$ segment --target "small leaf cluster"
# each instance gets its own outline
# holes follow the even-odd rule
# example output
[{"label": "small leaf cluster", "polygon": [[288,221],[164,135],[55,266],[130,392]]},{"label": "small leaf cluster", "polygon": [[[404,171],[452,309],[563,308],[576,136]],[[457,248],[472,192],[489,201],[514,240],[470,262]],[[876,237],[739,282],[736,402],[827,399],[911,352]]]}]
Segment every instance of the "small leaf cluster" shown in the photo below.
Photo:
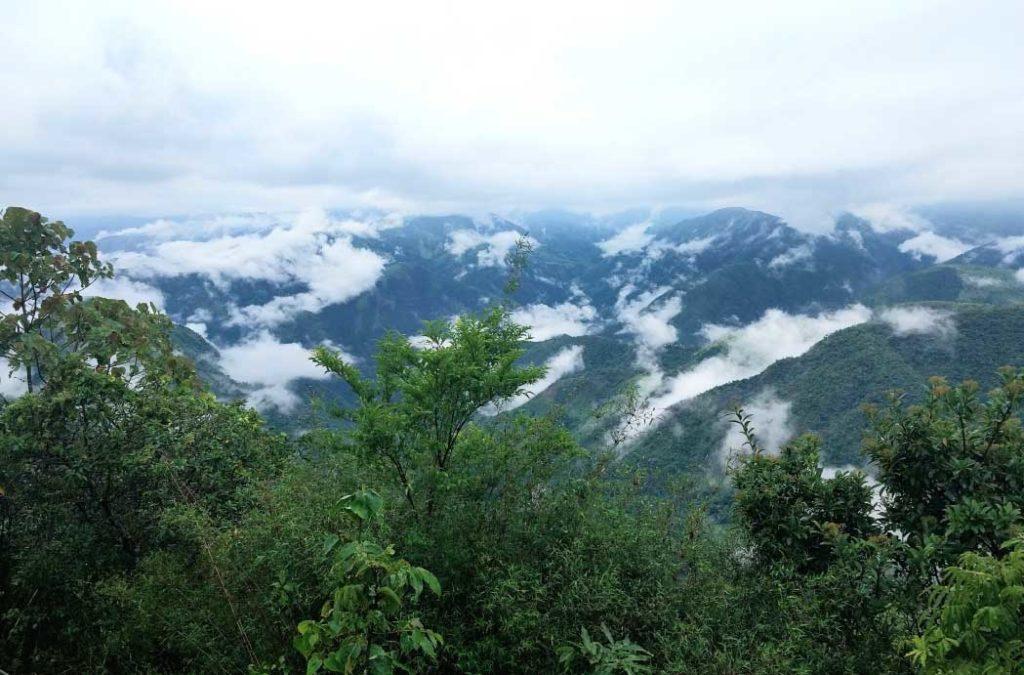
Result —
[{"label": "small leaf cluster", "polygon": [[[424,588],[440,597],[441,589],[437,578],[427,570],[396,557],[394,546],[383,546],[370,539],[358,539],[341,545],[338,536],[329,536],[325,542],[325,552],[334,557],[331,573],[340,583],[322,607],[320,619],[301,621],[294,645],[307,660],[307,673],[316,673],[322,669],[330,672],[388,674],[398,671],[418,672],[416,665],[423,659],[434,660],[443,641],[442,635],[425,627],[411,609],[419,600]],[[384,501],[375,491],[364,489],[343,498],[346,510],[363,526],[369,526],[378,516]]]}]

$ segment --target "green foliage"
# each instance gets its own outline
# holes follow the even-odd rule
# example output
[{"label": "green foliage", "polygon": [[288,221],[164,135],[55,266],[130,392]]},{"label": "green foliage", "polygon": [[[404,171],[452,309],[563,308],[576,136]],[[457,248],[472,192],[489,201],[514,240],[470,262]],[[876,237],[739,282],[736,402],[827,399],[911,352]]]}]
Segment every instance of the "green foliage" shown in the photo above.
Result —
[{"label": "green foliage", "polygon": [[513,248],[504,256],[504,261],[508,274],[503,290],[506,295],[510,296],[516,292],[519,288],[530,257],[534,249],[533,241],[524,235],[517,239]]},{"label": "green foliage", "polygon": [[567,672],[572,672],[576,663],[581,660],[587,666],[586,671],[595,675],[613,675],[617,673],[628,675],[639,675],[653,671],[647,664],[651,655],[646,650],[627,639],[615,640],[606,625],[602,624],[601,629],[606,642],[594,641],[585,627],[581,629],[579,642],[564,646],[559,652],[559,659]]},{"label": "green foliage", "polygon": [[[733,474],[736,491],[734,501],[738,517],[751,536],[756,558],[764,565],[789,565],[801,573],[824,571],[833,560],[835,551],[834,541],[839,535],[862,538],[880,533],[871,516],[872,491],[860,473],[843,471],[831,479],[824,479],[819,464],[819,440],[812,436],[805,436],[785,446],[777,457],[760,452],[756,440],[751,435],[749,442],[756,452],[741,458]],[[748,422],[740,410],[737,416],[738,424]]]},{"label": "green foliage", "polygon": [[978,397],[978,385],[971,381],[952,388],[941,378],[934,378],[923,404],[906,407],[898,396],[882,414],[871,411],[874,429],[864,448],[878,468],[878,478],[886,487],[883,497],[886,524],[905,534],[910,545],[928,551],[929,559],[921,567],[950,565],[961,552],[976,550],[999,555],[1002,543],[1012,537],[1019,527],[1024,506],[1024,440],[1019,415],[1024,398],[1024,372],[1009,368],[1001,370],[1001,385],[990,393],[986,402]]},{"label": "green foliage", "polygon": [[109,647],[95,633],[103,624],[95,614],[103,604],[104,584],[141,568],[150,557],[168,550],[201,553],[206,529],[231,523],[253,504],[253,489],[278,471],[288,447],[281,437],[265,432],[256,413],[216,402],[211,396],[151,376],[135,386],[111,374],[69,362],[52,371],[42,392],[15,400],[0,415],[0,480],[5,487],[10,520],[9,539],[1,558],[9,583],[3,598],[4,609],[19,628],[6,636],[9,646],[23,650],[25,660],[40,667],[72,645],[56,635],[75,634],[91,647],[79,651],[85,658],[105,660],[101,652]]},{"label": "green foliage", "polygon": [[35,212],[19,207],[8,207],[0,219],[0,282],[4,282],[0,293],[11,302],[10,309],[0,310],[0,355],[7,359],[12,370],[24,369],[26,385],[31,393],[44,375],[45,359],[52,356],[53,346],[62,332],[62,319],[69,308],[82,301],[81,291],[97,279],[112,276],[112,267],[99,261],[97,248],[94,242],[67,241],[75,234],[60,221],[50,222]]},{"label": "green foliage", "polygon": [[924,673],[1024,673],[1024,538],[1018,537],[1007,543],[1003,558],[988,554],[968,552],[961,555],[959,564],[947,569],[942,583],[934,588],[923,634],[914,638],[910,655]]},{"label": "green foliage", "polygon": [[[295,646],[307,660],[307,673],[315,673],[323,669],[331,672],[388,674],[397,671],[420,672],[419,658],[436,659],[438,649],[444,643],[441,635],[424,627],[418,616],[411,614],[408,606],[416,603],[425,587],[438,596],[441,592],[440,584],[432,573],[396,557],[393,546],[382,546],[369,539],[356,540],[340,546],[338,537],[330,536],[325,543],[326,552],[335,556],[330,572],[339,584],[321,611],[321,619],[299,622]],[[378,517],[383,501],[373,490],[362,490],[343,498],[346,510],[358,520],[361,532]]]},{"label": "green foliage", "polygon": [[543,368],[517,366],[526,329],[511,322],[505,309],[496,308],[479,316],[462,317],[452,322],[431,322],[424,326],[425,347],[416,349],[403,335],[390,334],[381,341],[377,355],[375,380],[365,379],[356,368],[325,347],[315,349],[313,361],[344,380],[358,396],[360,406],[349,414],[355,426],[350,435],[352,446],[368,461],[383,467],[400,486],[405,499],[414,510],[432,513],[437,490],[442,488],[461,433],[483,406],[518,395],[544,374]]}]

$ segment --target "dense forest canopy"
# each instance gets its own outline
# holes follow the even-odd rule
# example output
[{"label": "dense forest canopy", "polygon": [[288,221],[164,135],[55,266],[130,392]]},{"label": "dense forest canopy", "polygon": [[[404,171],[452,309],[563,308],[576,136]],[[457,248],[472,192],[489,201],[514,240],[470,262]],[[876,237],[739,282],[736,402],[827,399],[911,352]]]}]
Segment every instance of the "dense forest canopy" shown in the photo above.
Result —
[{"label": "dense forest canopy", "polygon": [[[172,322],[153,307],[82,294],[95,279],[114,275],[91,242],[76,241],[70,228],[24,209],[8,208],[0,222],[0,354],[25,391],[0,406],[0,668],[9,673],[121,672],[784,673],[1024,673],[1024,371],[1007,366],[987,394],[971,379],[955,385],[936,377],[912,400],[896,392],[863,414],[865,471],[823,471],[821,439],[805,434],[773,451],[758,436],[758,418],[738,408],[731,417],[744,446],[728,466],[729,508],[711,513],[701,475],[651,481],[642,466],[623,460],[618,440],[581,446],[556,413],[482,416],[484,408],[521,395],[544,376],[544,368],[524,363],[526,329],[512,320],[512,300],[529,253],[527,242],[512,252],[504,298],[485,310],[427,324],[416,341],[394,332],[378,342],[373,372],[361,371],[328,344],[309,354],[314,363],[350,392],[347,407],[327,406],[322,424],[289,436],[275,431],[245,404],[220,402],[171,343]],[[613,412],[642,425],[647,415],[627,388]]]}]

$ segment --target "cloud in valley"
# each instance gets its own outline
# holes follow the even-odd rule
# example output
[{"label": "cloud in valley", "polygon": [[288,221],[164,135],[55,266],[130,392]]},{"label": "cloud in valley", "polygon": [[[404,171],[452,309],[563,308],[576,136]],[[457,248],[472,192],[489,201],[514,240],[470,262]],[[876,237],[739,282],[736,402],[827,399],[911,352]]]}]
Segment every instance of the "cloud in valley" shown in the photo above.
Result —
[{"label": "cloud in valley", "polygon": [[159,310],[163,311],[165,306],[165,298],[163,293],[152,285],[121,275],[108,279],[98,279],[82,291],[83,295],[89,297],[94,296],[124,300],[133,307],[141,303],[153,303]]},{"label": "cloud in valley", "polygon": [[[446,250],[454,256],[458,257],[470,251],[478,249],[476,257],[478,267],[503,267],[505,263],[505,257],[515,246],[517,242],[523,235],[517,231],[511,230],[489,233],[484,233],[477,230],[463,229],[450,232],[446,245]],[[529,237],[526,237],[535,248],[540,243]]]},{"label": "cloud in valley", "polygon": [[542,379],[528,387],[528,391],[496,404],[489,404],[482,412],[487,415],[493,415],[520,407],[526,403],[535,396],[543,392],[564,376],[584,369],[583,353],[584,349],[580,344],[563,348],[545,361],[544,365],[548,371]]},{"label": "cloud in valley", "polygon": [[924,231],[900,244],[899,249],[904,252],[913,254],[918,258],[925,256],[935,258],[936,262],[941,263],[945,262],[960,255],[973,247],[972,245],[958,240],[942,236],[930,231]]},{"label": "cloud in valley", "polygon": [[560,335],[577,336],[586,335],[597,318],[597,312],[595,308],[585,301],[579,304],[570,301],[553,306],[537,303],[518,308],[513,311],[511,318],[516,323],[530,327],[530,336],[533,341],[540,342]]},{"label": "cloud in valley", "polygon": [[650,223],[642,222],[625,228],[610,238],[597,244],[606,258],[626,253],[637,253],[643,251],[655,238],[646,232]]},{"label": "cloud in valley", "polygon": [[372,288],[383,272],[385,259],[371,250],[357,246],[351,237],[357,233],[367,236],[374,232],[374,227],[348,220],[335,222],[320,211],[300,215],[262,231],[230,234],[204,239],[185,239],[155,242],[138,250],[118,251],[110,255],[117,269],[137,280],[155,277],[170,277],[194,274],[206,277],[216,286],[225,287],[234,280],[256,280],[282,284],[301,284],[305,290],[289,295],[279,296],[265,303],[233,308],[232,323],[253,327],[270,327],[286,321],[303,311],[315,312],[329,305],[346,301]]},{"label": "cloud in valley", "polygon": [[800,356],[824,337],[836,331],[867,321],[871,318],[871,311],[862,305],[854,305],[844,309],[820,314],[815,316],[798,314],[792,315],[777,309],[768,310],[758,321],[739,327],[711,324],[704,327],[702,332],[709,342],[721,344],[724,352],[703,360],[691,368],[669,378],[654,392],[650,402],[658,414],[678,403],[692,398],[722,384],[756,375],[779,359]]},{"label": "cloud in valley", "polygon": [[[303,399],[290,386],[297,379],[302,378],[323,380],[331,377],[310,360],[311,350],[297,343],[281,343],[267,331],[262,331],[235,345],[220,349],[220,366],[231,379],[255,388],[248,396],[248,404],[262,411],[273,407],[285,413],[295,408]],[[342,354],[347,360],[352,358]]]},{"label": "cloud in valley", "polygon": [[671,294],[671,288],[666,286],[640,292],[632,285],[627,285],[620,290],[615,306],[616,317],[623,325],[622,332],[633,334],[640,348],[655,352],[677,340],[679,331],[669,322],[682,311],[682,301],[678,295]]},{"label": "cloud in valley", "polygon": [[878,315],[879,319],[891,327],[896,336],[905,336],[915,334],[931,334],[943,337],[950,337],[956,334],[956,326],[952,312],[922,306],[913,307],[894,307],[881,310]]},{"label": "cloud in valley", "polygon": [[[751,416],[756,438],[763,450],[770,454],[777,454],[785,443],[792,438],[794,432],[791,423],[791,403],[782,399],[771,389],[761,391],[754,399],[741,404],[745,412]],[[749,447],[744,447],[745,439],[738,425],[730,423],[728,431],[719,449],[719,460],[724,466],[731,457],[749,452]]]}]

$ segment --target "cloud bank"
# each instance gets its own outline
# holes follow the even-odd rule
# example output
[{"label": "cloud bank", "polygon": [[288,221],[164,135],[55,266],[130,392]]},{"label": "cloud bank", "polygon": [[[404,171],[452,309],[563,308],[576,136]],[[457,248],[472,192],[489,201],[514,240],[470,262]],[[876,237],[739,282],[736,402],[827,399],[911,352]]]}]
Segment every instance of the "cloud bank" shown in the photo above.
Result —
[{"label": "cloud bank", "polygon": [[568,302],[553,306],[537,303],[518,308],[512,312],[511,318],[515,323],[530,327],[530,336],[533,341],[540,342],[561,335],[566,335],[574,337],[585,335],[589,332],[593,323],[597,318],[597,310],[585,301],[579,304]]},{"label": "cloud bank", "polygon": [[50,214],[109,213],[149,215],[331,206],[372,206],[430,212],[553,206],[605,209],[637,204],[744,204],[781,213],[795,223],[858,202],[1014,197],[1024,189],[1022,78],[1024,6],[1016,0],[945,4],[940,11],[919,3],[818,4],[812,11],[800,0],[764,4],[655,2],[600,6],[578,0],[553,4],[529,0],[510,6],[458,0],[452,3],[349,3],[135,2],[120,0],[74,3],[43,0],[7,4],[0,77],[4,90],[18,92],[18,104],[0,110],[0,193]]},{"label": "cloud bank", "polygon": [[[454,256],[459,257],[472,250],[477,250],[476,260],[479,267],[503,267],[505,263],[505,257],[515,246],[517,241],[524,236],[517,231],[509,230],[492,233],[483,233],[477,230],[463,229],[450,232],[446,245],[446,250]],[[540,243],[529,237],[525,237],[535,248]]]},{"label": "cloud bank", "polygon": [[917,305],[916,307],[894,307],[881,310],[878,315],[879,319],[890,326],[896,336],[905,336],[915,334],[931,334],[943,337],[953,337],[956,333],[956,326],[952,312]]},{"label": "cloud bank", "polygon": [[158,289],[144,282],[138,281],[125,276],[118,275],[109,279],[100,279],[91,284],[82,291],[82,295],[88,297],[103,297],[123,300],[133,307],[141,303],[153,303],[159,310],[164,311],[165,305],[165,298],[163,293]]},{"label": "cloud bank", "polygon": [[564,376],[584,369],[583,353],[584,349],[580,344],[562,349],[545,361],[544,365],[547,371],[543,378],[529,387],[529,391],[501,402],[497,405],[489,404],[482,412],[487,415],[493,415],[520,407],[526,403],[535,396],[543,392]]},{"label": "cloud bank", "polygon": [[735,327],[712,324],[704,326],[701,333],[712,343],[720,343],[725,352],[703,360],[691,368],[667,379],[652,396],[650,403],[658,413],[725,383],[754,376],[779,359],[800,356],[824,337],[836,331],[867,321],[871,318],[871,311],[862,305],[854,305],[845,309],[816,315],[792,315],[777,309],[768,310],[759,320],[741,327]]},{"label": "cloud bank", "polygon": [[[262,331],[235,345],[220,349],[219,365],[232,380],[254,387],[247,400],[249,405],[259,410],[274,408],[286,413],[295,408],[303,399],[291,389],[291,382],[300,378],[323,380],[331,377],[310,360],[311,350],[297,343],[281,343],[267,331]],[[351,360],[350,356],[343,354],[344,358]]]},{"label": "cloud bank", "polygon": [[942,263],[958,256],[971,249],[972,245],[955,239],[944,237],[930,231],[925,231],[899,244],[899,250],[906,253],[910,253],[919,259],[923,256],[935,258],[936,262]]},{"label": "cloud bank", "polygon": [[[386,261],[381,255],[353,243],[353,235],[370,236],[376,231],[374,225],[350,220],[334,221],[321,212],[308,212],[268,227],[260,220],[256,224],[268,228],[263,231],[226,234],[212,238],[157,241],[138,250],[116,251],[109,256],[117,269],[136,280],[194,274],[205,277],[216,286],[225,288],[234,280],[268,281],[277,284],[297,284],[305,288],[300,292],[276,297],[268,302],[232,308],[231,323],[256,328],[271,327],[291,319],[302,311],[316,312],[327,306],[348,300],[372,288],[382,274]],[[162,229],[174,230],[173,224],[169,224]]]}]

